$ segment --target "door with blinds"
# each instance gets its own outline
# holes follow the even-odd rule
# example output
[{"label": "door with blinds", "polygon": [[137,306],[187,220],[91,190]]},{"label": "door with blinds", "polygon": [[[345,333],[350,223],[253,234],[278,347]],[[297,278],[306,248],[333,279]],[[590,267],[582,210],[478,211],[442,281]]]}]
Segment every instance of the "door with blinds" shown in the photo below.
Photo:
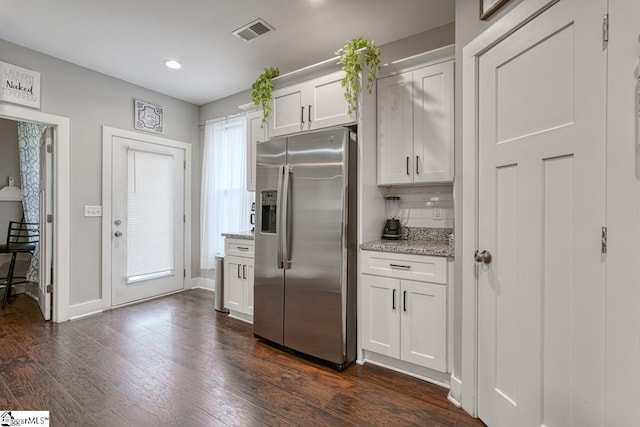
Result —
[{"label": "door with blinds", "polygon": [[116,306],[181,290],[184,286],[184,199],[185,153],[184,149],[129,138],[114,136],[112,142],[111,241],[111,277],[112,305]]}]

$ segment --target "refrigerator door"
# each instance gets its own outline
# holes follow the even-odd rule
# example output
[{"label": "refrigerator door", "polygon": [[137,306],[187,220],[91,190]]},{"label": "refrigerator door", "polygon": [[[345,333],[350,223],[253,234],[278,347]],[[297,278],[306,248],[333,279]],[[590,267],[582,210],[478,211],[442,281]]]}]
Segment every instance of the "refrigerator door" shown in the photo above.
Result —
[{"label": "refrigerator door", "polygon": [[284,270],[280,268],[278,257],[278,239],[277,230],[279,223],[277,218],[280,213],[277,209],[280,195],[279,182],[279,176],[286,159],[286,139],[277,139],[268,141],[257,144],[256,164],[256,212],[255,245],[254,294],[254,334],[279,344],[283,344],[284,279]]},{"label": "refrigerator door", "polygon": [[289,209],[287,221],[290,225],[288,240],[289,268],[285,270],[285,307],[284,346],[338,364],[345,363],[346,342],[346,259],[345,212],[349,131],[344,128],[332,128],[326,130],[303,134],[288,138],[287,162],[290,166]]}]

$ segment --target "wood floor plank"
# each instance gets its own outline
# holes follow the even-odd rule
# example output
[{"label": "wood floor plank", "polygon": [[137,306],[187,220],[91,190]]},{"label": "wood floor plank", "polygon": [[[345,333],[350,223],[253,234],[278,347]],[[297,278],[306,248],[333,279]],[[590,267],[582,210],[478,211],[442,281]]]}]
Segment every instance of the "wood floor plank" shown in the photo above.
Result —
[{"label": "wood floor plank", "polygon": [[[484,426],[446,400],[447,390],[429,383],[378,367],[353,365],[341,372],[274,347],[254,337],[252,326],[214,311],[212,293],[194,290],[60,324],[44,322],[34,301],[24,295],[12,298],[11,308],[0,312],[0,405],[17,405],[18,410],[48,404],[56,425],[120,425],[153,426],[167,424],[202,426],[220,425],[225,426],[405,425],[467,427]],[[71,408],[69,415],[61,411],[62,406]]]}]

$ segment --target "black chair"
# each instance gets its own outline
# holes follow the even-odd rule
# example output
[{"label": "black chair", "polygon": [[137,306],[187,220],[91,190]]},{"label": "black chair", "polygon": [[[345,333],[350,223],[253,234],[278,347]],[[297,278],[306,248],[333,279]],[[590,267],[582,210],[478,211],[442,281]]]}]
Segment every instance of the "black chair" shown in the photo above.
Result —
[{"label": "black chair", "polygon": [[[12,285],[26,282],[26,277],[14,277],[16,259],[18,253],[28,253],[33,257],[39,238],[39,223],[31,223],[10,221],[8,227],[6,244],[0,246],[0,254],[5,253],[11,253],[12,255],[7,276],[4,278],[6,287],[1,309],[5,309],[11,292]],[[14,282],[14,279],[25,279],[19,282]]]}]

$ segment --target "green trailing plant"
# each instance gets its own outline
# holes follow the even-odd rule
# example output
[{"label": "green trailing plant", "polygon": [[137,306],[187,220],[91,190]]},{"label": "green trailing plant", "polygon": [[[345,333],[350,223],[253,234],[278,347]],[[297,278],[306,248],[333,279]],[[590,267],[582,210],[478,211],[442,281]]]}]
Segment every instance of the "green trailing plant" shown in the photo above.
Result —
[{"label": "green trailing plant", "polygon": [[346,74],[341,83],[343,88],[345,88],[345,99],[348,104],[348,113],[351,114],[357,110],[358,98],[361,88],[361,76],[363,57],[367,67],[367,77],[366,90],[371,93],[376,74],[380,67],[380,50],[376,46],[374,41],[365,38],[361,36],[358,36],[348,42],[335,53],[340,56],[339,62]]},{"label": "green trailing plant", "polygon": [[263,117],[262,124],[266,123],[268,117],[271,112],[270,102],[272,98],[272,92],[273,88],[272,79],[280,75],[280,71],[278,68],[271,67],[269,68],[265,68],[264,72],[260,75],[252,85],[252,97],[255,104],[261,106],[263,111]]}]

